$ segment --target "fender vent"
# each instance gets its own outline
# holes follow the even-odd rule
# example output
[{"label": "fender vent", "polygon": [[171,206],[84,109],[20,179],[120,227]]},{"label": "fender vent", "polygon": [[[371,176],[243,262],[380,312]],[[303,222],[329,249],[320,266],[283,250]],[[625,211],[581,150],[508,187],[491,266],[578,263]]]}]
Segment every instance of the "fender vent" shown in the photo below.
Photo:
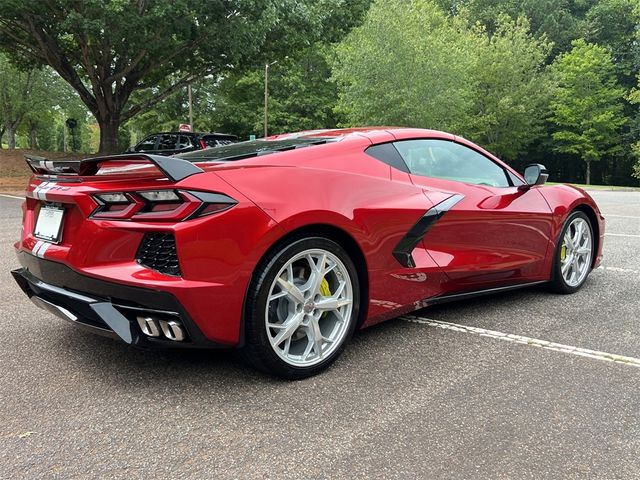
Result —
[{"label": "fender vent", "polygon": [[146,233],[136,254],[136,261],[141,265],[164,274],[174,276],[181,276],[177,254],[175,238],[173,234],[169,233]]}]

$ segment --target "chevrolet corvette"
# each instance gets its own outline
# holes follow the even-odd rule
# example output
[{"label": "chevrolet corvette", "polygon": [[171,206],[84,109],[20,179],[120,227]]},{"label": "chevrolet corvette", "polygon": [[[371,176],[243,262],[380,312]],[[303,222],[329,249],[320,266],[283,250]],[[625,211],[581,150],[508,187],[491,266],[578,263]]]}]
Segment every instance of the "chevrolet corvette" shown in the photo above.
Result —
[{"label": "chevrolet corvette", "polygon": [[585,191],[566,185],[544,185],[549,174],[541,164],[528,165],[522,175],[484,149],[458,136],[433,130],[383,127],[299,132],[202,150],[173,157],[134,153],[72,161],[52,161],[38,157],[26,158],[34,174],[27,186],[22,235],[15,248],[22,267],[11,273],[34,304],[76,325],[142,348],[163,347],[203,348],[236,347],[254,367],[284,378],[299,379],[321,372],[337,358],[355,331],[430,305],[544,283],[559,293],[575,293],[601,261],[605,224],[597,205]]}]

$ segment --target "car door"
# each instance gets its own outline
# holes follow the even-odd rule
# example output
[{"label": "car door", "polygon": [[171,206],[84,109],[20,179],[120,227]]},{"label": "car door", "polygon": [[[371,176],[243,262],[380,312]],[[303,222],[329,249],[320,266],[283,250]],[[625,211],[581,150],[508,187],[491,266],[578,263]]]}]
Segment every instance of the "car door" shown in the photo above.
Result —
[{"label": "car door", "polygon": [[457,285],[479,288],[541,279],[545,278],[544,265],[550,242],[552,215],[549,206],[535,186],[527,191],[517,189],[523,182],[502,165],[480,152],[453,140],[433,139],[396,141],[395,146],[407,165],[411,179],[415,184],[423,186],[428,197],[437,204],[454,194],[459,194],[441,205],[448,210],[432,225],[423,238],[424,246],[435,261]]}]

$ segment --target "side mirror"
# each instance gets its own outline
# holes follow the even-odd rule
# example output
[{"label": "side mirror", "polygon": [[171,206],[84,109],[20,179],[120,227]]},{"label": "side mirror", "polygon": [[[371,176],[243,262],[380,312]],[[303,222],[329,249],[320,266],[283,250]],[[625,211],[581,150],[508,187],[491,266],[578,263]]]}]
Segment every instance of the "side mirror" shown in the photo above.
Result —
[{"label": "side mirror", "polygon": [[526,185],[519,187],[523,190],[527,190],[531,187],[536,185],[540,185],[544,184],[547,180],[549,175],[547,170],[545,166],[540,164],[531,164],[526,166],[524,170],[524,177]]}]

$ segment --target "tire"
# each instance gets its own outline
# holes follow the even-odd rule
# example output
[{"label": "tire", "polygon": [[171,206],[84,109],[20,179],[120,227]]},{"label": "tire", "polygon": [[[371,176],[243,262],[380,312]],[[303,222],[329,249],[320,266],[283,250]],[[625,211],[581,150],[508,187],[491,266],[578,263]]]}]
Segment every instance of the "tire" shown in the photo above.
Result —
[{"label": "tire", "polygon": [[305,237],[292,240],[271,252],[257,267],[248,290],[245,312],[245,345],[241,352],[246,361],[256,368],[282,378],[293,380],[312,376],[326,369],[341,353],[346,343],[353,335],[359,314],[360,288],[356,268],[346,251],[338,243],[323,237]]},{"label": "tire", "polygon": [[[574,211],[567,218],[557,242],[554,258],[551,282],[550,286],[553,291],[564,294],[574,293],[580,289],[585,282],[591,270],[594,256],[595,242],[593,228],[587,215],[581,211]],[[581,228],[582,234],[577,230]]]}]

